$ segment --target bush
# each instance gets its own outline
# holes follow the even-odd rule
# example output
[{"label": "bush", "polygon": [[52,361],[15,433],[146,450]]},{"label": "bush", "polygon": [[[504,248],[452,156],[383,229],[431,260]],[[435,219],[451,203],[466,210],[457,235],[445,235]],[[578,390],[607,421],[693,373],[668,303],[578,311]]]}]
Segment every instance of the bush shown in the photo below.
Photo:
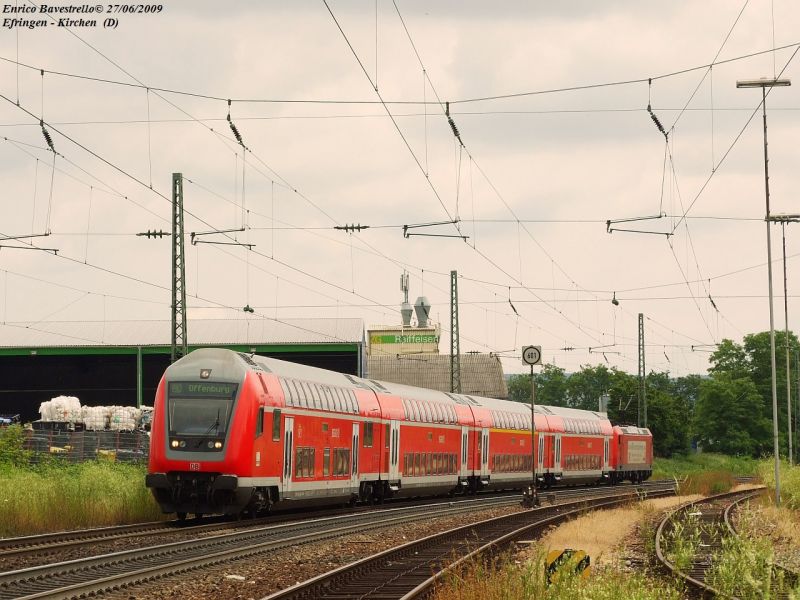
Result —
[{"label": "bush", "polygon": [[0,464],[14,466],[23,466],[30,463],[31,456],[32,452],[24,450],[24,443],[26,439],[26,433],[21,425],[15,424],[4,427],[0,427]]},{"label": "bush", "polygon": [[155,520],[162,518],[158,507],[144,483],[146,467],[139,465],[92,462],[72,464],[52,460],[35,466],[19,467],[7,463],[0,466],[0,536],[14,536],[90,527],[94,527]]}]

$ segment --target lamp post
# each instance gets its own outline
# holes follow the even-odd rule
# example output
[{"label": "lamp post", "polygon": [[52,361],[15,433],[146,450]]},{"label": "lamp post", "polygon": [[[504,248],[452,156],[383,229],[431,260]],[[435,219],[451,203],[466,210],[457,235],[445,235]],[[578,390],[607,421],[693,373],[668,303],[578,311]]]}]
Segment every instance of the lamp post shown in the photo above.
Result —
[{"label": "lamp post", "polygon": [[737,88],[760,88],[762,92],[762,102],[764,155],[766,214],[765,219],[767,231],[767,243],[769,302],[771,373],[772,408],[773,414],[774,460],[775,478],[775,495],[776,505],[780,507],[780,465],[777,393],[776,380],[776,361],[773,302],[771,234],[768,162],[767,128],[766,107],[766,88],[789,86],[792,82],[788,79],[769,79],[763,78],[756,80],[743,80],[736,83]]},{"label": "lamp post", "polygon": [[788,316],[788,298],[787,279],[786,260],[785,227],[786,223],[793,223],[800,222],[800,215],[794,214],[782,214],[770,216],[770,222],[776,222],[781,223],[782,233],[783,266],[784,284],[785,333],[786,375],[787,410],[788,432],[788,453],[789,465],[793,466],[793,459],[792,412],[790,366],[789,339]]}]

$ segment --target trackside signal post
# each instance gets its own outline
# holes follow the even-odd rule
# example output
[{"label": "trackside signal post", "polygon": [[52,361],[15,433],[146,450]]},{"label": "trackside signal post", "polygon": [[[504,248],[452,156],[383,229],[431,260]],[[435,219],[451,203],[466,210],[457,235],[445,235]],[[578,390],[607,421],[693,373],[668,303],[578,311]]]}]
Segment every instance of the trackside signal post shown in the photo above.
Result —
[{"label": "trackside signal post", "polygon": [[535,384],[533,366],[541,364],[541,346],[536,346],[530,345],[522,348],[522,363],[530,366],[531,382],[531,426],[532,436],[531,440],[532,456],[532,482],[530,487],[525,491],[523,499],[523,505],[527,507],[539,506],[539,500],[536,488],[536,446],[537,448],[535,433]]}]

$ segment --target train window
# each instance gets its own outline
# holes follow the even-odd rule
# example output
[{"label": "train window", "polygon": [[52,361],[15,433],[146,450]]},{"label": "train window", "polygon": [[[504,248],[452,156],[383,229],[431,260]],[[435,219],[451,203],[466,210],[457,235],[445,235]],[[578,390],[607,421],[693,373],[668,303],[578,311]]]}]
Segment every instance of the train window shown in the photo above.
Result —
[{"label": "train window", "polygon": [[421,473],[421,454],[419,453],[414,453],[414,475],[420,475]]},{"label": "train window", "polygon": [[314,476],[315,448],[312,447],[296,448],[295,467],[295,477],[304,478],[310,478]]},{"label": "train window", "polygon": [[287,380],[281,380],[281,382],[284,393],[285,404],[288,406],[292,406],[293,389],[291,381]]},{"label": "train window", "polygon": [[320,409],[326,409],[328,404],[327,399],[327,395],[326,397],[325,391],[322,386],[318,385],[316,387],[316,393],[318,398]]},{"label": "train window", "polygon": [[261,436],[263,432],[264,416],[264,407],[259,407],[258,412],[256,426],[256,438]]},{"label": "train window", "polygon": [[330,474],[330,448],[324,448],[323,453],[323,476],[327,478]]},{"label": "train window", "polygon": [[322,408],[321,398],[320,397],[318,387],[316,384],[310,383],[308,384],[309,392],[309,406],[316,408]]},{"label": "train window", "polygon": [[405,476],[409,476],[410,474],[409,467],[410,469],[409,462],[409,455],[407,452],[405,455],[404,453],[403,474]]},{"label": "train window", "polygon": [[363,443],[363,447],[368,448],[373,446],[373,422],[365,422],[364,425]]},{"label": "train window", "polygon": [[321,426],[323,432],[327,432],[329,430],[329,426],[328,423],[323,422]]},{"label": "train window", "polygon": [[390,446],[390,424],[386,424],[385,429],[384,440],[385,438],[385,447],[387,450]]},{"label": "train window", "polygon": [[350,448],[334,448],[334,476],[341,476],[348,475],[350,470]]},{"label": "train window", "polygon": [[278,409],[274,409],[272,416],[272,437],[273,441],[279,441],[281,428],[280,426],[281,422],[281,411]]},{"label": "train window", "polygon": [[321,386],[318,388],[322,404],[322,408],[325,410],[330,410],[330,404],[328,396],[327,389],[323,386]]},{"label": "train window", "polygon": [[290,381],[290,386],[291,406],[301,406],[301,391],[297,382],[293,381]]}]

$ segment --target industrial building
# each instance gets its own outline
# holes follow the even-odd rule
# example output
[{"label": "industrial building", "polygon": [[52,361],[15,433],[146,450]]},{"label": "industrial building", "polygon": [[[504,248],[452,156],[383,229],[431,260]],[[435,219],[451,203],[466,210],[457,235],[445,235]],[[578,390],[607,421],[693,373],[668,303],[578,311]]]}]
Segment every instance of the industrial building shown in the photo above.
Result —
[{"label": "industrial building", "polygon": [[[170,362],[171,350],[171,323],[167,320],[145,321],[51,322],[33,324],[0,324],[0,414],[20,414],[23,421],[36,420],[40,403],[60,395],[77,396],[83,405],[93,406],[106,405],[132,406],[151,405],[160,378]],[[359,319],[249,319],[188,320],[187,335],[190,351],[199,347],[223,347],[242,352],[259,354],[356,375],[365,375],[365,352],[364,323]]]}]

